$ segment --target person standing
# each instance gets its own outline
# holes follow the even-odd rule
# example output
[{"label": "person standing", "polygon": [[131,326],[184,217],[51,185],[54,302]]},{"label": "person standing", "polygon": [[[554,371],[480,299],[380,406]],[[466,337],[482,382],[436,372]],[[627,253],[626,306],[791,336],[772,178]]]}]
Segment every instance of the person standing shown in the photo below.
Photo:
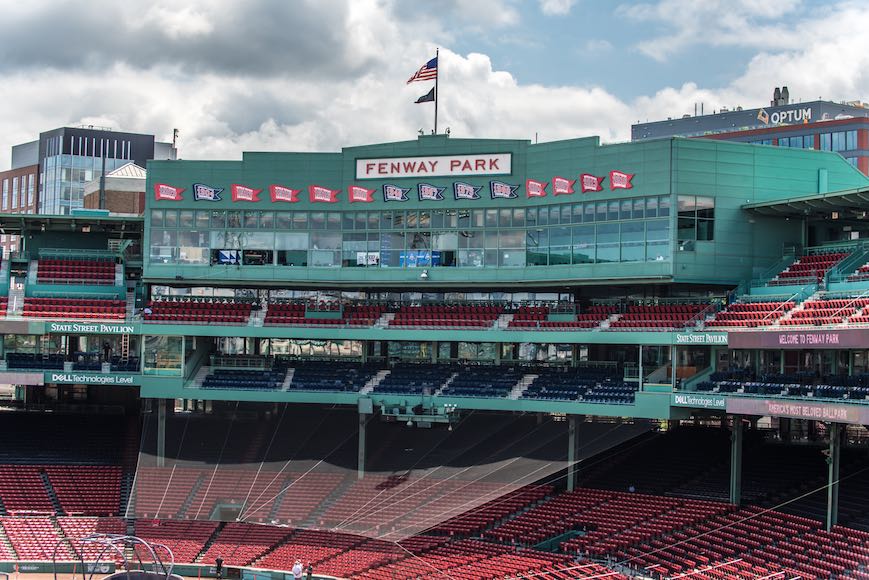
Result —
[{"label": "person standing", "polygon": [[299,580],[302,578],[303,568],[301,561],[297,559],[294,564],[291,571],[293,575],[294,580]]}]

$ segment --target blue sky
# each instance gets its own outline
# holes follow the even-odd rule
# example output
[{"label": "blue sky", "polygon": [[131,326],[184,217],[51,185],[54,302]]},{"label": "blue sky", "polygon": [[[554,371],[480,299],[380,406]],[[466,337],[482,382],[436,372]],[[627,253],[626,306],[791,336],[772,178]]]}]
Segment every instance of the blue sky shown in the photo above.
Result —
[{"label": "blue sky", "polygon": [[703,0],[646,0],[638,2],[591,0],[251,0],[91,0],[84,4],[60,0],[30,0],[4,6],[4,33],[0,38],[0,170],[9,166],[9,147],[57,126],[89,124],[154,134],[168,141],[174,128],[180,129],[180,153],[186,159],[238,159],[244,150],[335,151],[345,146],[415,138],[418,129],[431,130],[431,104],[412,104],[430,86],[424,83],[404,84],[411,73],[441,47],[440,127],[450,126],[452,137],[552,139],[599,135],[605,143],[629,139],[631,123],[693,113],[694,103],[704,102],[707,113],[722,106],[763,107],[775,86],[788,85],[793,99],[869,100],[869,0]]}]

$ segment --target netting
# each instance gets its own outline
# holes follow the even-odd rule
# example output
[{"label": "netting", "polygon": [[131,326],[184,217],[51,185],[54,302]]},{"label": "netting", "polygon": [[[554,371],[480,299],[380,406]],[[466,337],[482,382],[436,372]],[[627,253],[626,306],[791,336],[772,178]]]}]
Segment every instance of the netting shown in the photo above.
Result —
[{"label": "netting", "polygon": [[[424,428],[383,421],[376,415],[366,425],[366,460],[363,478],[357,467],[359,418],[355,409],[297,405],[247,405],[212,414],[170,414],[166,424],[164,461],[157,458],[157,416],[146,419],[139,462],[128,508],[128,517],[182,520],[236,521],[347,533],[394,541],[425,531],[522,488],[562,476],[567,466],[568,424],[561,418],[519,414],[470,413],[451,426]],[[648,425],[642,422],[625,424],[580,422],[578,456],[581,460],[648,430]]]}]

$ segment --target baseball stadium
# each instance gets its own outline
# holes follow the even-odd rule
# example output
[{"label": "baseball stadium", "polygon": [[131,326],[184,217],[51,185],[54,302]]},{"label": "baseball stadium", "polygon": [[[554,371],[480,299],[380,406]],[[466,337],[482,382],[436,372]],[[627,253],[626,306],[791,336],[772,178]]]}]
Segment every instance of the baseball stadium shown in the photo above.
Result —
[{"label": "baseball stadium", "polygon": [[240,161],[150,161],[143,217],[80,209],[67,216],[0,214],[0,232],[20,238],[20,248],[0,264],[0,382],[4,385],[0,407],[0,572],[15,574],[177,575],[189,578],[532,579],[869,579],[869,216],[869,178],[836,152],[676,137],[603,145],[596,136],[544,143],[422,135],[415,140],[359,146],[323,153],[246,152]]}]

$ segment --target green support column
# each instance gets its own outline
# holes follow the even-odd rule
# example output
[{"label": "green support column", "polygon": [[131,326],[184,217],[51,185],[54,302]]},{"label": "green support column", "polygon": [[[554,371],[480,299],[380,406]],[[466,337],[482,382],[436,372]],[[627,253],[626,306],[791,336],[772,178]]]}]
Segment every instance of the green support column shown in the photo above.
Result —
[{"label": "green support column", "polygon": [[675,390],[676,386],[677,372],[677,349],[676,345],[671,345],[671,375],[670,379],[671,383],[671,387]]},{"label": "green support column", "polygon": [[840,456],[841,441],[842,437],[841,425],[837,423],[832,423],[829,428],[830,444],[827,456],[828,469],[827,506],[826,528],[828,532],[837,524],[838,514],[839,478]]},{"label": "green support column", "polygon": [[577,459],[578,449],[578,436],[579,430],[577,426],[577,415],[570,415],[568,418],[568,447],[567,470],[567,491],[574,491],[576,487],[578,471],[578,463]]},{"label": "green support column", "polygon": [[168,399],[157,399],[156,403],[158,407],[157,422],[157,466],[161,467],[165,466],[165,445],[166,427]]},{"label": "green support column", "polygon": [[643,391],[643,380],[644,376],[643,363],[643,345],[641,344],[639,345],[638,360],[638,391]]},{"label": "green support column", "polygon": [[364,479],[366,459],[366,431],[368,420],[370,419],[371,415],[364,413],[359,413],[358,445],[357,468],[357,479]]},{"label": "green support column", "polygon": [[743,425],[741,416],[733,415],[733,426],[731,434],[731,454],[730,477],[730,485],[729,502],[735,505],[740,505],[741,501],[742,472]]},{"label": "green support column", "polygon": [[780,367],[779,371],[781,375],[785,373],[785,352],[784,350],[780,350]]}]

